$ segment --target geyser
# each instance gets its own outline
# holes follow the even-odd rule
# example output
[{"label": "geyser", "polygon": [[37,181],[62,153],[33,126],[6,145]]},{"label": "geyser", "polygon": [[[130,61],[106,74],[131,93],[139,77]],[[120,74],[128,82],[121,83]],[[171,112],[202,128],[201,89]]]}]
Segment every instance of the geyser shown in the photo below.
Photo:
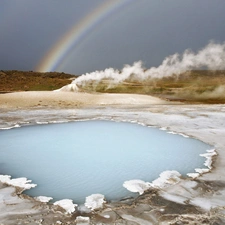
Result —
[{"label": "geyser", "polygon": [[150,182],[158,177],[160,173],[166,170],[176,170],[185,175],[190,172],[194,172],[194,168],[204,168],[204,164],[205,158],[198,156],[211,147],[197,140],[167,133],[159,129],[142,126],[137,124],[107,121],[86,121],[84,122],[73,122],[61,124],[54,124],[30,126],[0,131],[0,173],[10,175],[14,178],[19,177],[26,177],[33,180],[38,186],[28,191],[27,194],[34,196],[44,195],[53,197],[54,201],[67,198],[73,199],[75,203],[83,203],[86,196],[97,193],[104,194],[107,200],[117,200],[121,198],[134,195],[123,188],[123,182],[127,180],[138,179]]},{"label": "geyser", "polygon": [[192,70],[200,69],[219,70],[225,70],[225,43],[219,44],[214,42],[210,42],[209,44],[202,49],[196,53],[187,48],[182,55],[177,53],[169,56],[165,58],[160,66],[156,67],[152,67],[148,69],[144,68],[141,61],[135,62],[131,65],[125,65],[121,71],[116,69],[110,68],[101,71],[97,71],[81,75],[69,85],[63,87],[59,90],[68,91],[78,91],[79,87],[84,87],[87,83],[92,85],[93,89],[97,86],[99,82],[103,81],[105,79],[109,81],[109,87],[114,86],[122,82],[132,79],[142,82],[148,79],[159,79],[164,77],[168,77],[174,75],[179,75],[187,71]]}]

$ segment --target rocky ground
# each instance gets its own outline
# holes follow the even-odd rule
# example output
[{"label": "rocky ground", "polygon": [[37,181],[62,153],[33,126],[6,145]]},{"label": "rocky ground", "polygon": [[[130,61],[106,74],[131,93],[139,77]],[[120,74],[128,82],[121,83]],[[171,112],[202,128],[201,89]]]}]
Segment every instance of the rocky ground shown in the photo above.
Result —
[{"label": "rocky ground", "polygon": [[211,171],[196,178],[181,178],[178,182],[172,183],[160,188],[151,188],[142,195],[135,199],[125,199],[118,202],[106,202],[103,207],[88,213],[77,209],[73,214],[66,214],[61,207],[50,204],[38,202],[32,198],[22,195],[20,190],[13,187],[1,184],[0,189],[0,224],[47,224],[125,224],[129,225],[160,224],[225,224],[225,174],[224,170],[225,160],[225,142],[224,138],[225,134],[225,106],[221,104],[213,105],[198,105],[176,104],[159,101],[153,97],[148,99],[140,95],[133,95],[129,101],[129,95],[109,97],[111,95],[103,95],[104,103],[99,100],[97,106],[86,104],[82,98],[78,97],[82,103],[79,107],[73,106],[66,109],[57,105],[39,106],[34,103],[32,99],[32,95],[28,91],[27,96],[31,103],[25,107],[22,105],[17,109],[13,102],[7,105],[11,107],[1,107],[0,127],[4,128],[28,124],[32,125],[38,122],[62,122],[73,121],[83,119],[105,119],[119,121],[127,121],[159,127],[171,131],[184,134],[201,140],[213,146],[218,154],[213,157],[213,162]]},{"label": "rocky ground", "polygon": [[[104,80],[97,85],[90,82],[79,88],[80,92],[68,92],[50,91],[71,83],[74,76],[62,73],[43,73],[16,71],[0,71],[0,80],[0,96],[0,129],[4,129],[40,123],[64,122],[88,119],[103,119],[119,121],[127,121],[162,128],[170,132],[181,133],[196,138],[213,146],[217,154],[212,157],[212,163],[209,169],[210,173],[199,174],[197,170],[192,178],[179,178],[178,180],[170,179],[165,186],[151,187],[136,199],[124,199],[118,202],[106,202],[102,208],[88,211],[79,206],[73,213],[69,214],[61,207],[48,203],[43,203],[21,193],[23,189],[0,182],[0,225],[28,224],[32,225],[37,224],[120,224],[133,225],[158,224],[162,225],[169,224],[225,224],[225,174],[224,170],[225,160],[225,105],[221,104],[225,102],[225,71],[190,71],[178,77],[174,76],[162,79],[145,81],[141,83],[134,80],[128,80],[116,86],[107,87],[110,81]],[[205,103],[218,103],[211,105]]]}]

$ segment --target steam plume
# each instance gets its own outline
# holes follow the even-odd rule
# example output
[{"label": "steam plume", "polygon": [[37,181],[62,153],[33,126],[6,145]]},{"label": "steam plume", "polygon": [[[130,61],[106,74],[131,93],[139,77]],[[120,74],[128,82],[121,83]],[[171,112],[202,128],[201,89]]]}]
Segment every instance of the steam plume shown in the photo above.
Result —
[{"label": "steam plume", "polygon": [[102,71],[97,71],[90,73],[84,74],[79,77],[75,80],[69,85],[62,88],[62,90],[66,90],[75,91],[80,87],[87,85],[85,84],[91,82],[93,86],[98,84],[101,81],[105,79],[110,80],[110,85],[114,85],[130,79],[134,79],[139,81],[143,81],[147,79],[168,77],[174,75],[178,75],[184,73],[185,71],[197,69],[221,70],[225,70],[225,42],[222,44],[211,42],[202,49],[196,53],[188,49],[181,55],[177,53],[173,55],[169,56],[165,58],[160,66],[156,67],[152,67],[149,69],[144,68],[141,61],[135,62],[131,65],[125,65],[121,71],[111,68],[106,69]]}]

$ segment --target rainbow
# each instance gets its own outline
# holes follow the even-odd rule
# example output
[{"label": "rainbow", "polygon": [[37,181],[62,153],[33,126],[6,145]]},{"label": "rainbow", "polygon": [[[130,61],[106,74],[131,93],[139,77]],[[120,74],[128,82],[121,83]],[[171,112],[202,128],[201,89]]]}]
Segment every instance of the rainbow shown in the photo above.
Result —
[{"label": "rainbow", "polygon": [[42,59],[37,66],[35,70],[41,72],[54,71],[62,62],[65,57],[73,48],[77,46],[84,37],[100,22],[105,18],[112,13],[116,11],[123,6],[134,0],[108,0],[96,8],[88,15],[84,18],[77,24],[77,23],[55,44],[53,46]]}]

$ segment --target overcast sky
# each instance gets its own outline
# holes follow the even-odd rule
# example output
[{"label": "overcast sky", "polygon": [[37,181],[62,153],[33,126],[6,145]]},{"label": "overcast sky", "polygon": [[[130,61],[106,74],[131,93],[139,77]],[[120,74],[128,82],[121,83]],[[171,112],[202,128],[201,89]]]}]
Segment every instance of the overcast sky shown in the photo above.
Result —
[{"label": "overcast sky", "polygon": [[[221,43],[225,41],[225,0],[132,0],[128,1],[122,0],[125,4],[110,13],[92,27],[76,45],[65,56],[60,64],[53,70],[79,74],[104,69],[108,67],[122,68],[124,64],[132,64],[134,61],[143,60],[145,67],[158,66],[166,56],[176,53],[182,53],[185,49],[189,48],[196,51],[202,48],[212,40]],[[35,70],[44,57],[61,38],[73,27],[93,12],[97,8],[108,0],[46,0],[42,1],[38,0],[0,0],[0,70]]]}]

